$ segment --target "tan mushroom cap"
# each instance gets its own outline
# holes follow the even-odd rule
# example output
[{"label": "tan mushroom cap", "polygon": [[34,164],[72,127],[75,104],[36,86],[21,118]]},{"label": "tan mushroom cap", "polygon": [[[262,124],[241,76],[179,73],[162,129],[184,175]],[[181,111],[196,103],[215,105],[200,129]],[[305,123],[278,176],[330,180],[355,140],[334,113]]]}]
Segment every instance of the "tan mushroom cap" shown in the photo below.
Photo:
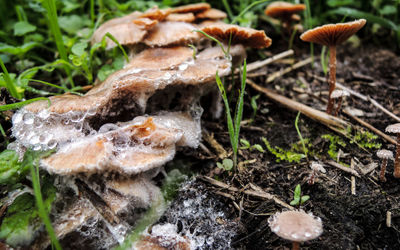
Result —
[{"label": "tan mushroom cap", "polygon": [[211,8],[210,4],[206,3],[197,3],[195,4],[190,4],[176,7],[172,9],[172,13],[186,13],[191,12],[195,13],[200,12],[207,10]]},{"label": "tan mushroom cap", "polygon": [[241,27],[237,25],[219,23],[217,24],[213,24],[202,28],[201,30],[209,35],[213,36],[217,39],[226,43],[229,42],[230,36],[232,37],[231,44],[241,44],[244,46],[256,48],[265,48],[271,46],[272,40],[268,37],[267,37],[264,31],[257,30],[250,28]]},{"label": "tan mushroom cap", "polygon": [[166,21],[177,22],[186,22],[190,23],[195,21],[196,18],[194,14],[189,12],[190,13],[172,13],[166,17]]},{"label": "tan mushroom cap", "polygon": [[383,149],[378,151],[377,152],[377,157],[383,159],[393,159],[393,152],[389,150]]},{"label": "tan mushroom cap", "polygon": [[147,45],[151,47],[159,47],[175,45],[186,45],[190,43],[193,43],[199,40],[200,36],[195,32],[191,32],[197,28],[191,24],[182,22],[163,22],[157,24],[154,28],[146,37],[143,42]]},{"label": "tan mushroom cap", "polygon": [[141,15],[138,17],[142,18],[148,18],[153,20],[162,21],[171,13],[171,9],[170,8],[166,9],[160,9],[156,6],[155,6],[146,11]]},{"label": "tan mushroom cap", "polygon": [[224,19],[228,16],[227,15],[226,13],[222,11],[217,9],[212,8],[207,10],[206,10],[202,12],[196,14],[196,18],[199,19]]},{"label": "tan mushroom cap", "polygon": [[269,218],[268,222],[270,227],[272,231],[280,237],[294,242],[303,242],[314,239],[320,236],[323,231],[321,219],[312,215],[311,213],[308,214],[301,210],[297,211],[286,211],[281,213],[277,213]]},{"label": "tan mushroom cap", "polygon": [[56,153],[48,157],[41,160],[41,166],[50,172],[62,175],[72,175],[80,173],[90,174],[111,171],[121,172],[127,174],[135,174],[149,170],[163,165],[172,159],[175,153],[175,145],[182,137],[182,132],[177,128],[167,128],[159,124],[154,123],[152,117],[150,117],[138,124],[136,123],[144,117],[136,117],[133,121],[119,129],[104,133],[100,133],[91,137],[86,137],[65,145]]},{"label": "tan mushroom cap", "polygon": [[332,24],[323,25],[307,31],[303,33],[300,37],[303,41],[311,42],[316,43],[327,46],[333,46],[341,44],[353,35],[359,30],[366,24],[366,19],[360,19],[352,22]]},{"label": "tan mushroom cap", "polygon": [[321,164],[318,162],[313,161],[311,164],[311,167],[310,167],[312,170],[324,173],[326,173],[326,171],[322,164]]},{"label": "tan mushroom cap", "polygon": [[134,57],[125,67],[128,68],[153,69],[170,69],[175,66],[181,64],[192,57],[193,53],[192,49],[188,47],[184,47],[178,46],[179,47],[156,48],[151,48],[143,51]]},{"label": "tan mushroom cap", "polygon": [[400,123],[395,123],[397,124],[393,124],[386,127],[385,131],[389,133],[400,133]]},{"label": "tan mushroom cap", "polygon": [[306,6],[303,4],[294,4],[287,2],[281,1],[277,1],[268,5],[264,12],[266,15],[275,18],[289,18],[295,13],[302,11],[306,9]]},{"label": "tan mushroom cap", "polygon": [[[106,22],[99,27],[94,33],[91,39],[92,44],[96,43],[101,42],[106,33],[109,33],[116,38],[120,44],[135,44],[141,42],[146,35],[148,31],[156,25],[158,21],[145,18],[139,18],[142,13],[140,12],[134,12],[124,17],[112,19]],[[111,48],[117,46],[111,39],[107,38],[107,48]]]}]

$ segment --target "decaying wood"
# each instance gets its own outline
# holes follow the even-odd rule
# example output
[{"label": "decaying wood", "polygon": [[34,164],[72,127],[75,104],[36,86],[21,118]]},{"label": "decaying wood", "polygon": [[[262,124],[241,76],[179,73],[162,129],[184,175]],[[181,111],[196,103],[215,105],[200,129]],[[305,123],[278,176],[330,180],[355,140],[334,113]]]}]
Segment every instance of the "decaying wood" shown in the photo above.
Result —
[{"label": "decaying wood", "polygon": [[218,143],[212,134],[211,135],[205,131],[203,129],[203,139],[215,150],[218,155],[218,156],[220,159],[224,159],[228,157],[229,155],[227,151],[223,148],[221,144]]},{"label": "decaying wood", "polygon": [[[352,195],[356,195],[356,180],[354,176],[351,176],[351,193]],[[353,158],[352,160],[351,158],[351,162],[350,167],[353,171],[354,169],[355,163]]]},{"label": "decaying wood", "polygon": [[[294,54],[294,51],[290,49],[290,50],[285,51],[271,57],[264,60],[258,61],[248,64],[246,69],[248,73],[249,72],[250,72],[263,67],[271,63],[286,57]],[[239,70],[238,70],[234,72],[239,74]]]},{"label": "decaying wood", "polygon": [[278,94],[266,88],[260,86],[250,79],[247,79],[246,83],[258,91],[264,93],[266,96],[274,101],[279,103],[290,109],[298,111],[312,119],[320,122],[327,126],[330,126],[342,129],[345,129],[350,124],[345,121],[339,118],[329,115],[324,112],[317,110],[306,105],[288,98]]},{"label": "decaying wood", "polygon": [[326,163],[343,171],[351,174],[355,176],[360,178],[360,176],[356,170],[346,167],[336,162],[332,161],[327,161]]},{"label": "decaying wood", "polygon": [[234,192],[242,192],[245,194],[260,198],[266,199],[269,200],[273,200],[275,203],[291,210],[295,209],[294,208],[288,204],[281,200],[275,196],[262,190],[261,188],[253,184],[249,184],[252,190],[246,190],[242,191],[235,187],[230,186],[225,183],[221,182],[206,176],[199,176],[198,178],[211,184],[218,187]]},{"label": "decaying wood", "polygon": [[304,60],[300,61],[293,65],[284,69],[285,70],[275,72],[273,73],[269,76],[268,77],[265,82],[268,83],[272,82],[273,81],[277,78],[282,76],[290,72],[306,65],[311,63],[312,62],[312,58],[311,57]]}]

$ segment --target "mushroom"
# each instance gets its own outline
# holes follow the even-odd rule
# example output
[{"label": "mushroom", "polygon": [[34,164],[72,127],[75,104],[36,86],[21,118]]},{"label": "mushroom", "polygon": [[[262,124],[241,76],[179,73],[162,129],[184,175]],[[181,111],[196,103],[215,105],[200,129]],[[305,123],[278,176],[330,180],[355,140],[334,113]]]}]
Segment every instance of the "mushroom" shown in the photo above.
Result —
[{"label": "mushroom", "polygon": [[290,35],[291,31],[291,22],[293,21],[297,21],[301,18],[295,13],[302,11],[306,9],[306,6],[303,4],[294,4],[287,2],[281,1],[277,1],[268,5],[264,12],[266,15],[274,18],[279,19],[282,21],[282,26],[287,30]]},{"label": "mushroom", "polygon": [[201,28],[202,31],[209,35],[214,37],[218,40],[228,44],[231,38],[231,44],[241,44],[246,47],[261,48],[265,48],[271,46],[272,40],[266,35],[264,31],[257,30],[250,28],[241,27],[237,25],[227,24],[221,23],[212,24]]},{"label": "mushroom", "polygon": [[332,102],[334,102],[333,106],[335,106],[335,100],[337,100],[338,98],[337,106],[334,113],[334,116],[337,116],[341,108],[343,100],[343,97],[350,96],[350,93],[348,92],[349,91],[336,89],[332,92],[331,97],[334,101]]},{"label": "mushroom", "polygon": [[221,20],[226,18],[227,16],[227,14],[226,13],[222,11],[217,9],[212,8],[207,10],[206,10],[202,12],[197,13],[196,15],[196,19],[206,19]]},{"label": "mushroom", "polygon": [[346,40],[353,35],[365,25],[366,21],[365,19],[360,19],[352,22],[333,24],[329,24],[317,27],[313,29],[307,31],[303,33],[300,37],[303,41],[311,42],[320,44],[329,47],[330,54],[329,67],[329,96],[327,108],[327,113],[330,114],[332,113],[333,105],[333,100],[331,97],[332,93],[335,89],[336,79],[336,46],[342,43]]},{"label": "mushroom", "polygon": [[312,213],[308,213],[308,214],[301,210],[295,211],[291,211],[279,212],[269,218],[268,221],[271,231],[278,235],[280,237],[284,239],[292,241],[292,250],[296,250],[300,249],[299,243],[314,239],[320,236],[323,232],[322,223],[320,218],[312,215]]},{"label": "mushroom", "polygon": [[186,13],[191,12],[196,13],[205,11],[211,8],[210,4],[206,3],[197,3],[195,4],[190,4],[177,7],[176,7],[172,9],[172,13]]},{"label": "mushroom", "polygon": [[389,159],[393,160],[393,155],[392,151],[383,149],[378,151],[377,152],[377,157],[381,159],[382,159],[381,171],[380,172],[379,178],[381,182],[386,182],[385,173],[388,160]]},{"label": "mushroom", "polygon": [[309,185],[313,185],[315,180],[315,176],[320,172],[322,173],[326,173],[326,171],[322,164],[321,164],[317,162],[313,161],[311,164],[310,169],[311,167],[312,171],[309,177],[308,182]]},{"label": "mushroom", "polygon": [[166,18],[166,21],[181,22],[194,22],[196,18],[194,14],[190,12],[188,13],[173,13],[169,14]]},{"label": "mushroom", "polygon": [[385,131],[389,133],[393,133],[397,134],[396,148],[396,152],[394,162],[394,177],[396,178],[400,178],[400,123],[395,123],[397,124],[388,125],[390,126],[386,127]]}]

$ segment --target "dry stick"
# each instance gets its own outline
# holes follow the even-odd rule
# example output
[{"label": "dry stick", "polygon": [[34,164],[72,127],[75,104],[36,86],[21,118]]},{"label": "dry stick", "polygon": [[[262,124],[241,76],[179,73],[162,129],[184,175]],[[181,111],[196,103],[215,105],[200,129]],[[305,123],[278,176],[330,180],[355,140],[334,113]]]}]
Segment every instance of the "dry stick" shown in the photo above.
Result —
[{"label": "dry stick", "polygon": [[[271,63],[286,57],[290,56],[294,54],[294,51],[292,50],[288,50],[261,61],[258,61],[248,64],[246,70],[247,68],[247,72],[250,72],[265,66]],[[239,73],[239,72],[238,68],[235,72],[235,73]]]},{"label": "dry stick", "polygon": [[222,159],[227,158],[229,154],[227,152],[216,140],[213,136],[208,133],[204,131],[203,132],[203,139],[210,144],[210,145],[217,153],[219,158]]},{"label": "dry stick", "polygon": [[[351,191],[352,195],[356,195],[356,183],[355,183],[356,181],[354,176],[351,176]],[[350,167],[353,171],[354,169],[354,167],[355,163],[353,157],[351,160]]]},{"label": "dry stick", "polygon": [[269,83],[273,81],[277,78],[282,76],[290,72],[306,65],[311,63],[312,62],[312,58],[311,57],[304,60],[298,62],[290,67],[286,68],[282,71],[278,71],[273,73],[266,79],[265,83]]},{"label": "dry stick", "polygon": [[287,208],[291,210],[295,209],[294,208],[286,203],[275,196],[264,191],[260,188],[259,187],[254,185],[255,184],[251,184],[251,188],[254,190],[246,190],[242,191],[235,187],[230,186],[224,183],[211,178],[206,176],[199,176],[198,178],[211,184],[215,186],[235,192],[242,192],[245,194],[274,201],[275,203]]},{"label": "dry stick", "polygon": [[332,116],[303,104],[283,96],[276,93],[266,88],[260,86],[255,83],[251,80],[247,78],[246,83],[258,91],[263,93],[269,98],[276,102],[281,104],[292,110],[299,111],[310,118],[318,121],[322,123],[327,126],[330,126],[342,129],[345,129],[350,124],[339,118]]},{"label": "dry stick", "polygon": [[327,165],[328,164],[339,169],[343,171],[351,174],[355,176],[360,178],[360,176],[356,170],[343,166],[340,164],[336,162],[332,161],[327,161]]},{"label": "dry stick", "polygon": [[[388,110],[380,104],[375,100],[368,96],[366,96],[351,89],[338,82],[336,82],[336,84],[338,87],[347,91],[352,95],[357,97],[362,100],[366,101],[370,101],[373,105],[397,121],[400,122],[400,118]],[[325,79],[321,77],[315,75],[311,75],[318,80],[323,81],[325,81]]]}]

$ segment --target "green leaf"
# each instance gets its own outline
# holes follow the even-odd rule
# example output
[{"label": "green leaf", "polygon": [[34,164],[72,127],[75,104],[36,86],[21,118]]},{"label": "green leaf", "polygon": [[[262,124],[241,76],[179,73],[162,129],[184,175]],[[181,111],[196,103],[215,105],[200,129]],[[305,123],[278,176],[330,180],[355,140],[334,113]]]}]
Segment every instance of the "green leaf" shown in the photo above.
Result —
[{"label": "green leaf", "polygon": [[28,245],[33,239],[35,230],[39,227],[38,223],[33,224],[35,218],[37,218],[37,212],[35,209],[35,203],[34,196],[28,193],[26,193],[17,197],[13,203],[8,207],[5,217],[2,222],[0,229],[0,238],[6,240],[6,243],[12,246],[19,245]]},{"label": "green leaf", "polygon": [[18,162],[18,154],[13,150],[6,150],[0,153],[0,185],[11,185],[16,183],[24,177],[25,177],[29,170],[30,169],[25,166],[23,166],[21,162]]},{"label": "green leaf", "polygon": [[310,196],[306,195],[305,195],[301,197],[300,204],[302,204],[309,200],[310,198]]},{"label": "green leaf", "polygon": [[240,143],[244,146],[241,147],[241,149],[246,149],[250,148],[251,144],[250,146],[250,142],[244,139],[240,139]]},{"label": "green leaf", "polygon": [[231,159],[227,158],[223,160],[222,164],[225,170],[229,171],[232,170],[233,166],[233,161]]},{"label": "green leaf", "polygon": [[85,53],[85,49],[86,49],[88,45],[87,42],[79,42],[75,44],[74,44],[71,49],[72,53],[76,55],[77,56],[81,56]]},{"label": "green leaf", "polygon": [[391,5],[386,5],[381,9],[379,11],[381,15],[392,15],[396,14],[397,10],[395,6]]},{"label": "green leaf", "polygon": [[294,199],[300,199],[301,193],[301,187],[299,183],[295,188],[294,193]]},{"label": "green leaf", "polygon": [[19,21],[21,22],[16,22],[14,25],[14,35],[17,36],[22,36],[28,33],[32,32],[36,30],[36,26],[32,25],[29,23],[25,21]]},{"label": "green leaf", "polygon": [[327,0],[327,5],[330,7],[334,8],[344,6],[351,6],[358,7],[360,6],[359,2],[352,0]]},{"label": "green leaf", "polygon": [[58,17],[58,20],[60,28],[72,35],[76,34],[79,30],[90,25],[91,23],[89,19],[76,15],[71,15],[67,16],[62,16]]},{"label": "green leaf", "polygon": [[4,43],[0,43],[0,52],[7,53],[15,55],[23,55],[32,49],[40,45],[38,44],[40,43],[32,42],[27,42],[29,43],[25,43],[21,46],[17,47],[9,45]]},{"label": "green leaf", "polygon": [[265,152],[263,148],[260,144],[256,144],[252,146],[251,149],[255,149],[260,152],[263,153]]}]

